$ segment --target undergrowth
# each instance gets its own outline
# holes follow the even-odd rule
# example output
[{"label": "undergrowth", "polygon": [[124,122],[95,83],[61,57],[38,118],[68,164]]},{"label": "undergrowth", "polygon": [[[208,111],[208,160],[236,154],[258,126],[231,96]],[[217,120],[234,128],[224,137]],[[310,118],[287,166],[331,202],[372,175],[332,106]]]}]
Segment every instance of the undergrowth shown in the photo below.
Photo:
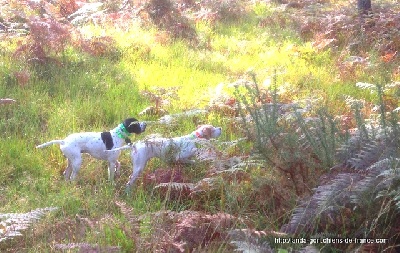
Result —
[{"label": "undergrowth", "polygon": [[[285,248],[298,249],[305,246],[311,238],[323,250],[347,250],[354,248],[361,250],[383,251],[399,243],[398,223],[398,170],[399,140],[398,107],[391,104],[391,99],[397,96],[399,82],[382,85],[375,85],[367,83],[357,83],[358,87],[368,90],[376,95],[376,103],[372,105],[375,109],[376,114],[371,114],[367,120],[361,112],[365,110],[363,101],[348,97],[346,101],[353,112],[352,123],[347,120],[346,124],[310,103],[302,107],[298,104],[286,103],[279,103],[275,88],[270,94],[265,90],[261,90],[253,76],[253,81],[246,85],[247,96],[240,95],[239,100],[243,104],[242,121],[248,138],[253,140],[255,151],[265,163],[289,178],[297,195],[302,197],[287,223],[279,230],[285,234],[280,237],[304,238],[303,243],[298,242],[286,245]],[[253,240],[251,247],[265,247],[265,243],[253,235],[246,240]],[[271,235],[263,234],[264,241],[269,239],[269,245],[284,246],[271,239]],[[325,240],[328,238],[337,238],[336,242]],[[349,242],[345,242],[345,238],[354,238]],[[367,237],[369,241],[360,242]]]}]

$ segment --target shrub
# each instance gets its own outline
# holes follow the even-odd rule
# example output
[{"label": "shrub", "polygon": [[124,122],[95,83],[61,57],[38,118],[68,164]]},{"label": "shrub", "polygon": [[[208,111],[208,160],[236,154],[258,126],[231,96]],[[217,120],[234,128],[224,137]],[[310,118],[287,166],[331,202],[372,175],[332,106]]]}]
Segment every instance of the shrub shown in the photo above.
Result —
[{"label": "shrub", "polygon": [[20,45],[15,52],[15,55],[23,59],[27,62],[36,63],[46,63],[53,58],[49,57],[52,55],[57,55],[63,52],[65,48],[71,40],[70,27],[67,25],[63,24],[52,18],[40,18],[36,17],[29,20],[28,25],[30,29],[30,33],[27,39],[25,44]]},{"label": "shrub", "polygon": [[265,160],[265,162],[282,173],[290,178],[298,195],[305,194],[314,183],[321,171],[332,166],[334,162],[334,152],[336,148],[336,142],[338,131],[335,121],[325,108],[300,108],[298,104],[293,102],[283,103],[279,102],[276,90],[272,91],[261,89],[253,76],[253,83],[246,84],[244,88],[237,87],[236,96],[239,103],[239,109],[243,125],[243,129],[247,129],[246,135],[248,139],[254,143],[255,152],[259,153]]},{"label": "shrub", "polygon": [[236,20],[240,20],[245,12],[245,6],[242,1],[234,0],[225,0],[221,1],[203,1],[202,4],[203,5],[207,8],[209,8],[215,12],[217,16],[216,19],[221,21],[223,22],[227,22]]},{"label": "shrub", "polygon": [[[319,234],[328,234],[332,237],[365,238],[383,238],[390,239],[384,244],[365,244],[357,245],[360,251],[369,249],[374,252],[382,252],[390,248],[394,245],[398,245],[400,240],[399,226],[400,196],[399,188],[400,182],[399,150],[400,136],[400,130],[398,122],[397,109],[387,110],[384,91],[383,87],[377,86],[379,115],[378,120],[366,120],[360,119],[358,104],[355,109],[358,125],[357,129],[347,141],[337,150],[337,165],[331,169],[330,173],[321,178],[321,184],[314,190],[314,194],[309,198],[305,199],[295,208],[290,221],[281,228],[282,232],[299,235],[315,236]],[[346,245],[336,245],[347,251],[355,245]]]},{"label": "shrub", "polygon": [[197,35],[196,31],[191,24],[187,18],[183,16],[177,8],[173,4],[170,0],[150,0],[145,6],[143,10],[146,14],[145,16],[142,12],[142,18],[146,19],[146,18],[159,29],[165,31],[174,39],[180,39],[187,40],[191,42],[197,42]]},{"label": "shrub", "polygon": [[78,10],[78,6],[75,0],[62,0],[58,1],[58,9],[59,13],[64,17],[67,17],[72,14]]},{"label": "shrub", "polygon": [[116,47],[116,43],[114,39],[112,37],[108,36],[102,36],[100,37],[94,37],[90,39],[86,39],[80,40],[80,50],[81,50],[93,56],[101,57],[99,56],[107,56],[111,58],[112,60],[117,59],[119,58],[120,54]]},{"label": "shrub", "polygon": [[19,45],[14,54],[19,58],[28,63],[44,65],[44,64],[53,63],[60,65],[66,60],[65,55],[66,48],[70,46],[96,57],[100,57],[107,56],[114,60],[120,58],[120,53],[117,49],[115,40],[111,36],[94,37],[90,39],[83,39],[79,31],[70,25],[62,23],[53,18],[40,18],[36,17],[30,19],[28,23],[30,30],[30,35],[26,38],[25,43]]}]

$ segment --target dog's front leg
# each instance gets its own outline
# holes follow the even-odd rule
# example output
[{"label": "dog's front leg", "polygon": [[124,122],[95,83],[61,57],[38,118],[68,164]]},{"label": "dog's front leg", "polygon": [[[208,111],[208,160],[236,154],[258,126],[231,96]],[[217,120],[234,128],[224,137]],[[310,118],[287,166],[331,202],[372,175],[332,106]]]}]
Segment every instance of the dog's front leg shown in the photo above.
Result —
[{"label": "dog's front leg", "polygon": [[188,147],[188,150],[187,148],[186,152],[179,153],[176,157],[176,162],[178,162],[184,164],[194,164],[195,162],[195,161],[190,159],[195,156],[196,151],[197,153],[197,148],[195,147]]},{"label": "dog's front leg", "polygon": [[139,176],[142,170],[144,169],[145,165],[144,163],[144,166],[142,166],[138,167],[134,165],[133,168],[133,173],[132,173],[126,186],[126,191],[129,195],[132,186],[135,182]]},{"label": "dog's front leg", "polygon": [[115,166],[115,175],[118,177],[120,174],[120,162],[118,161],[116,161]]}]

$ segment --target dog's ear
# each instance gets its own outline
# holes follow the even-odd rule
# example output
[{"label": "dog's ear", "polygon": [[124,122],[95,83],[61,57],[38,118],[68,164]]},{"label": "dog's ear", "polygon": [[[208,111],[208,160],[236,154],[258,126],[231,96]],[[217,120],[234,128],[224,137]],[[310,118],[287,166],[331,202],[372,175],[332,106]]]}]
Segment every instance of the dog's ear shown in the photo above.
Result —
[{"label": "dog's ear", "polygon": [[131,126],[131,125],[137,123],[138,121],[137,119],[133,118],[128,118],[124,120],[123,123],[126,129],[127,128]]},{"label": "dog's ear", "polygon": [[140,134],[142,131],[138,120],[134,118],[127,118],[123,123],[123,124],[125,128],[129,133],[133,133]]},{"label": "dog's ear", "polygon": [[202,131],[203,132],[203,136],[202,137],[208,140],[211,139],[212,133],[212,128],[210,126],[206,126]]}]

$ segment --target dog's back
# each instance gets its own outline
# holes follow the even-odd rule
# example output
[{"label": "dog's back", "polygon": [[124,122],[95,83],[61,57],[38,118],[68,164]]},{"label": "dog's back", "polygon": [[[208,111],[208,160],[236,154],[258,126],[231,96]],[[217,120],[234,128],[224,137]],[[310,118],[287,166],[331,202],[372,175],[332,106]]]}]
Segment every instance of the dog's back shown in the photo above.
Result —
[{"label": "dog's back", "polygon": [[132,162],[135,163],[135,161],[140,160],[144,158],[147,160],[154,157],[157,157],[167,162],[175,162],[182,159],[187,159],[193,156],[195,148],[195,144],[194,140],[189,139],[181,137],[176,137],[174,138],[154,138],[143,141],[138,142],[132,145],[132,150],[131,154]]}]

